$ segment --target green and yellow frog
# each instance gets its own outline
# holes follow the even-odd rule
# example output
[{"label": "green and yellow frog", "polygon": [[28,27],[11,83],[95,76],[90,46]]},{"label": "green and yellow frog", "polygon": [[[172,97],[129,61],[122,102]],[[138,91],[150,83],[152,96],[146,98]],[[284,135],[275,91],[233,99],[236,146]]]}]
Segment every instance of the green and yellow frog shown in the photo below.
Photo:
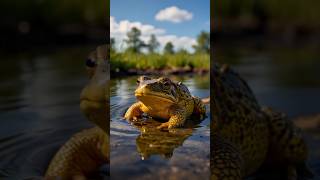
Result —
[{"label": "green and yellow frog", "polygon": [[169,129],[174,128],[183,127],[186,121],[191,115],[195,115],[202,119],[205,115],[206,109],[204,104],[200,98],[191,95],[188,89],[183,83],[179,82],[175,82],[168,78],[167,77],[153,78],[146,76],[140,76],[137,81],[138,86],[135,91],[135,95],[139,102],[134,103],[127,111],[123,117],[128,120],[133,120],[139,118],[144,113],[156,119],[162,119],[166,121],[157,127],[159,129],[167,128]]},{"label": "green and yellow frog", "polygon": [[96,173],[102,165],[109,163],[109,110],[109,93],[108,82],[110,78],[109,73],[108,55],[109,49],[107,45],[103,45],[98,47],[95,51],[90,54],[86,63],[88,72],[90,79],[89,83],[84,87],[80,96],[80,108],[90,122],[91,121],[97,126],[90,129],[84,130],[74,135],[69,141],[64,144],[52,159],[45,174],[45,179],[86,179]]},{"label": "green and yellow frog", "polygon": [[212,86],[211,93],[211,110],[213,118],[211,124],[211,180],[229,179],[240,180],[253,174],[259,169],[267,167],[278,168],[285,168],[285,179],[296,179],[302,176],[308,176],[312,177],[312,174],[307,167],[306,162],[308,155],[308,149],[301,132],[285,114],[272,110],[271,108],[261,107],[257,101],[253,93],[244,79],[227,65],[220,66],[215,64],[211,70],[211,80]]}]

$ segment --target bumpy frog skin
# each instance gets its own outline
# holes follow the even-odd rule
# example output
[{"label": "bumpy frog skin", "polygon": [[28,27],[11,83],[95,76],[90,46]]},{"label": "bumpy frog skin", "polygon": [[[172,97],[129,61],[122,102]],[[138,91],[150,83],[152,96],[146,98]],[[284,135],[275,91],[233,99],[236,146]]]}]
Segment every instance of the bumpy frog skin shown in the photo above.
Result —
[{"label": "bumpy frog skin", "polygon": [[63,145],[54,157],[48,167],[45,177],[47,179],[85,179],[96,173],[101,166],[109,162],[109,110],[108,112],[109,104],[109,93],[108,82],[110,78],[109,73],[109,66],[107,61],[108,53],[108,49],[107,45],[97,47],[97,50],[90,54],[87,64],[87,68],[90,79],[90,81],[83,89],[80,98],[80,107],[82,111],[88,119],[90,121],[97,125],[96,127],[82,131],[73,136],[70,140]]},{"label": "bumpy frog skin", "polygon": [[211,70],[212,76],[211,104],[213,119],[211,126],[211,180],[224,179],[242,179],[257,171],[263,165],[275,167],[285,167],[287,179],[296,179],[302,175],[296,172],[303,172],[304,175],[309,173],[305,163],[308,154],[306,144],[300,132],[286,116],[282,113],[276,112],[268,108],[261,108],[252,92],[246,82],[235,72],[226,65],[222,66],[215,65]]},{"label": "bumpy frog skin", "polygon": [[135,95],[139,102],[134,103],[126,112],[124,118],[128,120],[132,120],[136,119],[145,113],[154,118],[168,120],[164,123],[157,127],[160,129],[165,128],[175,128],[184,126],[186,119],[192,115],[192,114],[200,116],[200,120],[204,117],[205,113],[205,106],[200,99],[191,95],[188,89],[185,85],[180,82],[176,83],[165,77],[161,77],[157,79],[153,79],[146,76],[142,76],[137,80],[138,86],[135,91]]}]

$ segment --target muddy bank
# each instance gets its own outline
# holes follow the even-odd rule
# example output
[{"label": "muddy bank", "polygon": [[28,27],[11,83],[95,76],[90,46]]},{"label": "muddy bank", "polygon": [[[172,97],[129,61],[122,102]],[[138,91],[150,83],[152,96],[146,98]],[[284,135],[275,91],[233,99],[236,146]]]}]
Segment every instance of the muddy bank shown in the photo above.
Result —
[{"label": "muddy bank", "polygon": [[305,131],[316,131],[320,132],[320,114],[314,114],[316,115],[312,115],[304,117],[298,117],[293,120],[296,126],[297,126]]}]

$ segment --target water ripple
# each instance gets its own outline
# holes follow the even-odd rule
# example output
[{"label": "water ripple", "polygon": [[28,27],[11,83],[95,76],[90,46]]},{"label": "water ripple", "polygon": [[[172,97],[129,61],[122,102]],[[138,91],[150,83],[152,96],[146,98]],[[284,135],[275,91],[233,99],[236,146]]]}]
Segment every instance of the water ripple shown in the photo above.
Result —
[{"label": "water ripple", "polygon": [[[170,174],[172,168],[177,169],[183,174],[190,174],[187,172],[199,172],[197,174],[203,177],[208,176],[209,172],[210,120],[210,110],[207,111],[207,118],[193,128],[184,128],[173,131],[163,131],[155,130],[155,127],[160,123],[153,120],[147,119],[136,124],[123,120],[123,116],[129,106],[133,104],[136,100],[133,93],[136,86],[135,82],[137,77],[130,77],[114,80],[112,80],[111,93],[111,129],[111,145],[111,178],[128,178],[129,174],[131,179],[132,177],[141,178],[149,174],[155,177],[159,177],[163,174]],[[188,77],[183,77],[173,76],[169,78],[185,83],[190,88],[190,92],[195,95],[201,97],[208,97],[210,92],[209,89],[209,77],[198,76]],[[190,163],[190,158],[194,159],[194,163]]]}]

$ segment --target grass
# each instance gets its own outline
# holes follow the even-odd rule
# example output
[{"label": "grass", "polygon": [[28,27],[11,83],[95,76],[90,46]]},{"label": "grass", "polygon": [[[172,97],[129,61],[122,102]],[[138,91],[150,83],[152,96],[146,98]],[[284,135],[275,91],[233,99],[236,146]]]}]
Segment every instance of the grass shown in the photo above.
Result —
[{"label": "grass", "polygon": [[148,54],[136,53],[124,52],[126,53],[111,52],[110,62],[111,64],[111,71],[126,71],[130,69],[139,69],[143,70],[148,69],[152,69],[159,70],[163,69],[186,68],[196,68],[209,69],[210,65],[210,58],[209,54],[192,54],[184,52],[173,54],[160,54],[156,53]]}]

